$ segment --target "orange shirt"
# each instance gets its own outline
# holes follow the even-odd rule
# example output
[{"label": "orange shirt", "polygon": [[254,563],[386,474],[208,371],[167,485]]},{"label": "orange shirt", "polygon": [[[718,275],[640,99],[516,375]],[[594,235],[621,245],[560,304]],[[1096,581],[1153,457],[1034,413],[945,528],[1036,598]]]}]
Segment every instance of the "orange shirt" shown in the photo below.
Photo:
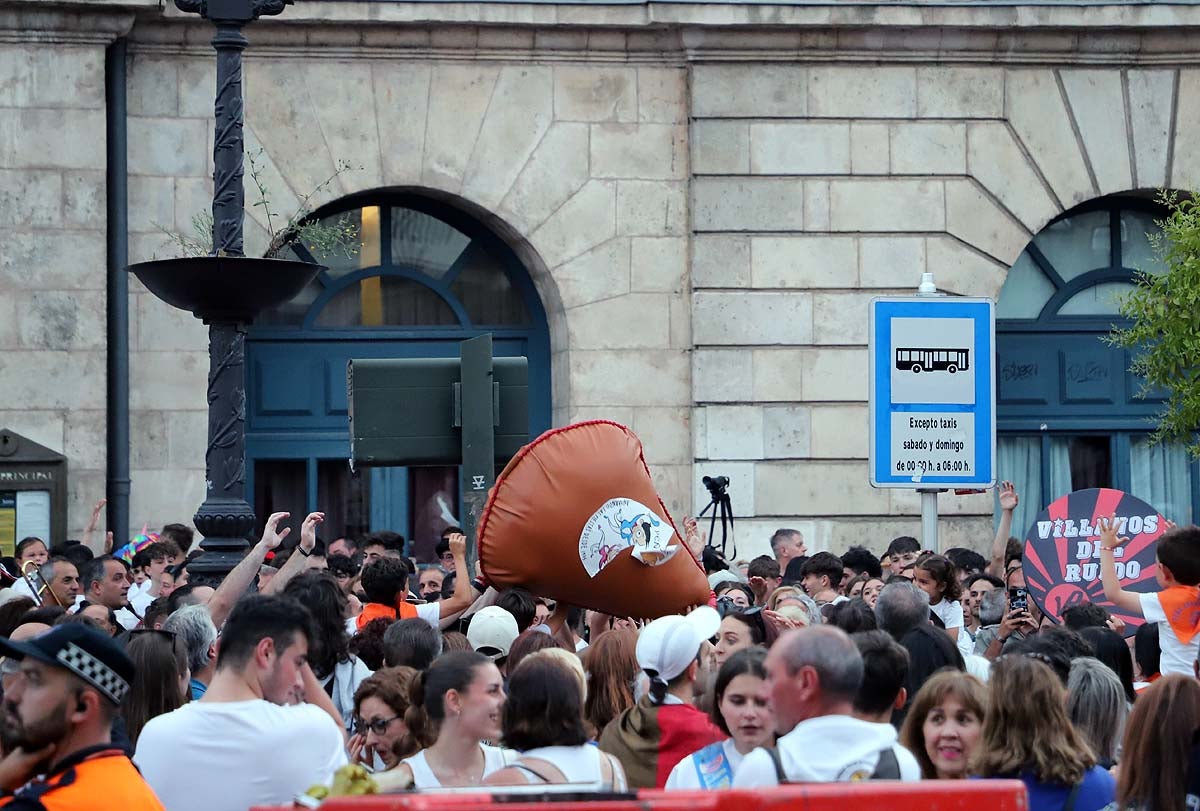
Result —
[{"label": "orange shirt", "polygon": [[128,757],[120,750],[106,744],[81,750],[59,764],[54,772],[27,784],[11,796],[0,799],[0,808],[26,809],[39,809],[43,811],[95,811],[100,797],[104,807],[121,809],[125,811],[165,811],[164,807]]},{"label": "orange shirt", "polygon": [[416,618],[418,615],[416,607],[406,602],[400,602],[396,608],[377,603],[367,603],[358,617],[356,623],[356,627],[360,631],[372,620],[382,618],[394,620]]}]

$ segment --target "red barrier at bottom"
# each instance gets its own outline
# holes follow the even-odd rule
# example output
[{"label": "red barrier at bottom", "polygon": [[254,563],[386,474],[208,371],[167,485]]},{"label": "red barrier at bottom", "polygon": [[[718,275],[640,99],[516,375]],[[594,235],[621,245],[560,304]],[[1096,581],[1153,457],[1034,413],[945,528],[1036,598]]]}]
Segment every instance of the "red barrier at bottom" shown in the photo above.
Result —
[{"label": "red barrier at bottom", "polygon": [[[757,790],[703,791],[640,791],[636,798],[582,799],[577,795],[555,800],[553,795],[543,795],[546,799],[507,797],[500,801],[490,793],[418,793],[329,798],[321,806],[321,811],[481,811],[494,808],[504,811],[845,811],[873,806],[893,811],[1025,811],[1028,806],[1024,783],[1011,780],[972,780],[966,781],[881,782],[810,784]],[[252,811],[283,811],[279,809],[259,808]]]}]

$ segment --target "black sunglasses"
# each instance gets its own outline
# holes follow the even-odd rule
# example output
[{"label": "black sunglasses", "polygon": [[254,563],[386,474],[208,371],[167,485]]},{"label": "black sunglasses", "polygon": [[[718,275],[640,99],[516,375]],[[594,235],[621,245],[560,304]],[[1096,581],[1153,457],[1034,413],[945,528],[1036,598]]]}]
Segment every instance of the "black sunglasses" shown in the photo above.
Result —
[{"label": "black sunglasses", "polygon": [[377,718],[368,722],[361,718],[354,719],[354,729],[357,734],[365,734],[368,730],[373,732],[377,735],[381,735],[385,734],[390,723],[402,717],[398,715],[385,719]]}]

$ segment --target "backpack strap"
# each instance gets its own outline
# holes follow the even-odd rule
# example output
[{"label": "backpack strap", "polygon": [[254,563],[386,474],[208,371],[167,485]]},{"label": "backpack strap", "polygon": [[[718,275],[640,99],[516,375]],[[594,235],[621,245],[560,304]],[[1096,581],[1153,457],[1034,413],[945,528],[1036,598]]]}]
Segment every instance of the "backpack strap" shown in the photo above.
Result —
[{"label": "backpack strap", "polygon": [[549,778],[543,774],[519,761],[511,764],[511,768],[516,768],[535,778],[538,782],[547,784],[551,782]]},{"label": "backpack strap", "polygon": [[770,756],[774,767],[777,781],[779,785],[786,785],[790,784],[783,769],[779,752],[777,748],[773,747],[766,750]]},{"label": "backpack strap", "polygon": [[[890,746],[880,751],[877,765],[874,771],[868,779],[871,780],[899,780],[901,777],[900,767],[893,747]],[[1070,809],[1065,809],[1065,811],[1070,811]]]}]

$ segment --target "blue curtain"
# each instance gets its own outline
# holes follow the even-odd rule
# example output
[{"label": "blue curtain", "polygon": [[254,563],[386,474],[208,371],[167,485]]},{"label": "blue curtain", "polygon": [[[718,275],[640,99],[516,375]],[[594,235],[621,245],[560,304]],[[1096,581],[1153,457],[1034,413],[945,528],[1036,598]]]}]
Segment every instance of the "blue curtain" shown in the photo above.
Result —
[{"label": "blue curtain", "polygon": [[[997,443],[998,479],[1012,481],[1019,496],[1019,504],[1015,512],[1011,532],[1014,537],[1023,538],[1043,506],[1041,488],[1041,437],[1000,436]],[[999,517],[998,497],[997,497],[995,516]]]},{"label": "blue curtain", "polygon": [[1191,470],[1186,448],[1177,444],[1159,444],[1151,445],[1145,437],[1130,440],[1131,494],[1141,499],[1157,509],[1167,518],[1181,525],[1191,524],[1193,520],[1192,509]]}]

